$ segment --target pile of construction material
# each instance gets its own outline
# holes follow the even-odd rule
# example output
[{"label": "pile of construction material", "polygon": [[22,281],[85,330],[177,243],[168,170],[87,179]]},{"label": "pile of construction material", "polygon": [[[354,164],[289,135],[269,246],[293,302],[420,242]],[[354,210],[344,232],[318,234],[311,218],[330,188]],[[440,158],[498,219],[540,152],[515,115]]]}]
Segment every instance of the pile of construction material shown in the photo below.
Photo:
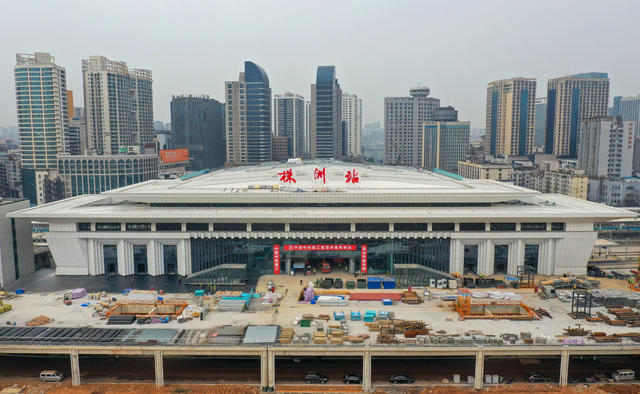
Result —
[{"label": "pile of construction material", "polygon": [[640,327],[640,313],[630,308],[626,307],[624,308],[608,308],[607,312],[616,316],[615,320],[609,317],[609,316],[601,312],[597,312],[597,317],[592,317],[587,319],[587,321],[594,322],[604,322],[610,325],[615,326],[621,326]]},{"label": "pile of construction material", "polygon": [[406,291],[402,293],[402,296],[401,301],[406,304],[419,304],[423,303],[423,299],[419,297],[415,291]]},{"label": "pile of construction material", "polygon": [[[156,303],[158,300],[158,292],[154,290],[132,290],[128,292],[129,303]],[[80,289],[83,290],[85,289]],[[85,293],[86,295],[86,290]]]},{"label": "pile of construction material", "polygon": [[241,299],[230,299],[222,298],[218,303],[215,310],[221,312],[243,312],[246,308],[246,301]]},{"label": "pile of construction material", "polygon": [[239,344],[242,340],[245,332],[245,327],[241,326],[232,326],[229,325],[225,326],[221,326],[214,329],[211,334],[207,340],[208,343],[219,345],[235,345]]},{"label": "pile of construction material", "polygon": [[12,309],[12,305],[10,304],[5,304],[1,299],[0,301],[0,314],[10,311]]},{"label": "pile of construction material", "polygon": [[406,338],[414,338],[419,335],[429,335],[429,329],[423,321],[408,320],[396,319],[389,320],[379,320],[375,322],[365,323],[371,332],[380,332],[380,335],[395,335],[397,334],[402,335]]},{"label": "pile of construction material", "polygon": [[200,318],[203,312],[202,308],[197,306],[191,305],[189,305],[183,309],[181,313],[178,317],[177,320],[179,323],[183,323],[187,321],[191,320],[195,318]]},{"label": "pile of construction material", "polygon": [[316,344],[326,344],[326,335],[324,331],[314,331],[313,336],[313,343]]},{"label": "pile of construction material", "polygon": [[291,328],[282,328],[278,337],[277,340],[278,343],[287,344],[291,344],[294,336],[294,330]]},{"label": "pile of construction material", "polygon": [[640,294],[625,290],[615,289],[594,289],[592,291],[593,301],[597,304],[604,306],[621,307],[640,307]]},{"label": "pile of construction material", "polygon": [[[626,326],[627,323],[624,320],[612,319],[608,316],[600,312],[597,312],[597,315],[600,320],[598,321],[602,321],[610,325],[615,326]],[[595,321],[597,320],[591,319],[587,320],[590,321]]]},{"label": "pile of construction material", "polygon": [[342,344],[345,340],[345,333],[348,332],[348,327],[346,326],[346,322],[342,321],[341,324],[333,324],[328,326],[328,334],[329,332],[328,338],[330,343],[335,345]]},{"label": "pile of construction material", "polygon": [[628,325],[632,327],[636,327],[640,326],[640,313],[630,308],[627,307],[623,308],[608,308],[608,313],[615,315],[617,319],[625,321]]},{"label": "pile of construction material", "polygon": [[317,297],[316,304],[317,304],[321,306],[345,306],[347,305],[347,301],[345,297],[346,296],[334,295],[322,295]]}]

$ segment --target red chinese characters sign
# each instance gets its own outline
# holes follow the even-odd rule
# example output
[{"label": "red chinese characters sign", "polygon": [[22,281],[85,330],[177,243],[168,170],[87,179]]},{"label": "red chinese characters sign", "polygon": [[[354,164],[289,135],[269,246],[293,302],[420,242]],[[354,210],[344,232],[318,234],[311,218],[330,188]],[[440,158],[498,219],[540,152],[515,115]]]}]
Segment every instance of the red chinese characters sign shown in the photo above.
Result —
[{"label": "red chinese characters sign", "polygon": [[362,274],[367,274],[367,248],[368,250],[367,245],[362,245],[361,248],[361,267],[360,269]]},{"label": "red chinese characters sign", "polygon": [[307,251],[355,251],[358,247],[355,245],[284,245],[284,251],[298,251],[302,250]]},{"label": "red chinese characters sign", "polygon": [[274,274],[280,274],[280,246],[278,245],[274,245],[273,248],[273,268]]},{"label": "red chinese characters sign", "polygon": [[359,179],[359,175],[356,169],[352,169],[354,170],[348,170],[345,175],[346,183],[353,183],[351,184],[359,183],[360,177]]},{"label": "red chinese characters sign", "polygon": [[[285,169],[277,173],[280,182],[285,183],[297,183],[293,169],[289,168],[290,169]],[[358,170],[354,168],[346,171],[344,176],[346,184],[356,184],[360,183],[361,178]],[[327,184],[327,175],[325,167],[319,168],[315,167],[313,174],[313,181],[322,182],[322,184]]]},{"label": "red chinese characters sign", "polygon": [[326,184],[326,168],[323,167],[322,169],[315,168],[314,171],[314,180],[318,180],[321,179],[323,184]]},{"label": "red chinese characters sign", "polygon": [[293,170],[291,169],[287,169],[280,172],[278,174],[280,177],[280,182],[287,183],[296,183],[296,181],[293,174]]}]

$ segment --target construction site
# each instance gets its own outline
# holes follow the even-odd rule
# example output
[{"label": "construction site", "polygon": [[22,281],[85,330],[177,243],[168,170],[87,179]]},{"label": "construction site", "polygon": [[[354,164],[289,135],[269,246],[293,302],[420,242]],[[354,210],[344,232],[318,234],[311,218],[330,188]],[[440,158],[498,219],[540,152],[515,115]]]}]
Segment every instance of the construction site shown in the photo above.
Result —
[{"label": "construction site", "polygon": [[[394,277],[356,277],[344,274],[292,275],[264,275],[253,288],[200,288],[188,293],[167,293],[160,289],[124,289],[118,293],[96,292],[79,289],[35,293],[25,289],[2,293],[2,324],[0,328],[0,364],[8,366],[0,371],[2,384],[36,377],[42,369],[55,369],[64,373],[66,384],[76,386],[109,382],[114,378],[135,383],[153,383],[157,387],[180,384],[244,385],[248,391],[301,392],[410,390],[415,387],[450,386],[460,390],[503,389],[544,382],[560,389],[574,385],[617,385],[633,383],[616,381],[612,376],[621,369],[640,370],[640,294],[632,290],[625,279],[582,277],[538,277],[524,272],[520,278],[453,277],[449,280],[433,280],[433,286],[409,286],[400,289]],[[412,378],[412,384],[389,383],[397,374]],[[324,383],[305,381],[310,371],[323,377]],[[355,376],[345,384],[345,375]]]}]

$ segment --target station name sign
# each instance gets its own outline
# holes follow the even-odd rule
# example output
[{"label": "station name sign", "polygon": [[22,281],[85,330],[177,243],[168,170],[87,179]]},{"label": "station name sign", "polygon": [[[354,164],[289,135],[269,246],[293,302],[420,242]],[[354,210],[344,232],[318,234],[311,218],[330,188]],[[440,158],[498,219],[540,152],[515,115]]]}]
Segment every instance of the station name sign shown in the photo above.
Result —
[{"label": "station name sign", "polygon": [[289,251],[303,251],[301,250],[308,251],[353,251],[357,250],[357,245],[284,245],[284,250]]}]

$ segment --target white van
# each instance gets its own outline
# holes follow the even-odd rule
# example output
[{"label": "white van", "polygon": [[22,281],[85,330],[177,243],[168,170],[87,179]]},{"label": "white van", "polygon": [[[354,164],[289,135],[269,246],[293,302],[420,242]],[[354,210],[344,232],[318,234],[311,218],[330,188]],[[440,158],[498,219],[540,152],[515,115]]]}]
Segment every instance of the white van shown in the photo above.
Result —
[{"label": "white van", "polygon": [[40,374],[40,380],[43,382],[59,382],[63,380],[64,376],[62,372],[57,370],[43,370]]},{"label": "white van", "polygon": [[634,380],[635,378],[635,374],[633,370],[627,369],[621,369],[619,370],[618,370],[612,374],[612,378],[616,381],[621,381]]}]

